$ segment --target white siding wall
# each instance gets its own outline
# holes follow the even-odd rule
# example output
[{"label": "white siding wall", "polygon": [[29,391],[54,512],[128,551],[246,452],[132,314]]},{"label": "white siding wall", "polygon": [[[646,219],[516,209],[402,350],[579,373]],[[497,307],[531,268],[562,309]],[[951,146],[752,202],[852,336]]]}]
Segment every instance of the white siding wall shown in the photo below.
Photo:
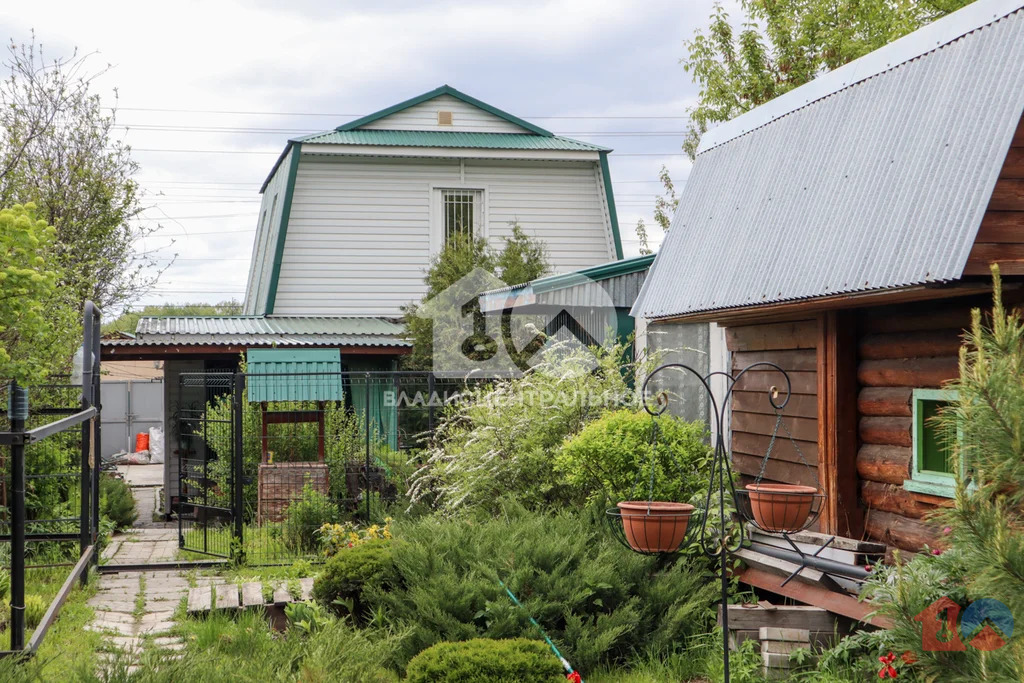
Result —
[{"label": "white siding wall", "polygon": [[[363,129],[390,130],[417,130],[507,133],[528,133],[531,132],[515,124],[449,95],[442,95],[359,127]],[[438,125],[437,112],[444,110],[453,112],[453,125]]]},{"label": "white siding wall", "polygon": [[[264,312],[274,257],[274,247],[280,226],[283,203],[292,151],[281,162],[263,194],[257,221],[257,230],[254,242],[243,310],[246,315]],[[264,221],[264,211],[267,217]]]},{"label": "white siding wall", "polygon": [[430,207],[432,186],[485,187],[489,237],[494,247],[500,247],[514,220],[529,234],[546,242],[553,272],[565,272],[615,259],[596,162],[537,162],[489,160],[430,159],[304,156],[299,165],[274,314],[311,314],[400,315],[401,305],[420,299],[424,290],[422,279],[430,258]]}]

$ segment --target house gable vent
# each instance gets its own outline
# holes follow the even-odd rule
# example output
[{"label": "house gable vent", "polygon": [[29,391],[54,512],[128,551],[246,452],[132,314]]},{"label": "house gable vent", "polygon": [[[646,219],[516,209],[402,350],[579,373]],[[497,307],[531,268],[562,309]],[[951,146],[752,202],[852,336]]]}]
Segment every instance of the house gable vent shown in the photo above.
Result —
[{"label": "house gable vent", "polygon": [[453,115],[451,111],[438,111],[437,115],[438,125],[453,125]]}]

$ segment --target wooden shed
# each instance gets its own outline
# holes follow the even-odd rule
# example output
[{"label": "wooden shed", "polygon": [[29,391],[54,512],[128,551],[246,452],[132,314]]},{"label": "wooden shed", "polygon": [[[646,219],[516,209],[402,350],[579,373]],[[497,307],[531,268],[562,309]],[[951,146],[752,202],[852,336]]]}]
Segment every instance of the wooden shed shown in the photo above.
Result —
[{"label": "wooden shed", "polygon": [[[714,322],[724,333],[730,371],[767,359],[791,373],[794,395],[784,419],[828,495],[819,530],[878,541],[912,551],[937,540],[938,530],[922,520],[930,510],[952,503],[952,463],[929,415],[956,396],[942,386],[958,374],[957,353],[972,309],[990,303],[990,263],[998,262],[1005,277],[1007,303],[1020,302],[1024,271],[1024,15],[1021,0],[982,0],[706,133],[672,227],[632,312],[653,326],[678,322]],[[736,385],[731,404],[730,442],[734,470],[746,478],[757,475],[775,420],[764,391],[779,379],[768,372],[752,372]],[[813,484],[814,472],[801,465],[793,444],[780,442],[765,474],[769,480]]]}]

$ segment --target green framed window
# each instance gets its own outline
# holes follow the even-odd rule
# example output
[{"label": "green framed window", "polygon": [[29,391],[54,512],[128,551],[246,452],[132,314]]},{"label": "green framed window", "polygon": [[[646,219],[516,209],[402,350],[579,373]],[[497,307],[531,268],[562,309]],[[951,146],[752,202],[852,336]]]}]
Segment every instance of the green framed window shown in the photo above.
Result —
[{"label": "green framed window", "polygon": [[943,408],[958,400],[958,392],[951,390],[915,389],[912,398],[912,449],[911,478],[904,481],[904,488],[910,491],[953,498],[955,487],[955,465],[953,450],[962,437],[961,430],[956,429],[955,433],[947,432],[935,419]]}]

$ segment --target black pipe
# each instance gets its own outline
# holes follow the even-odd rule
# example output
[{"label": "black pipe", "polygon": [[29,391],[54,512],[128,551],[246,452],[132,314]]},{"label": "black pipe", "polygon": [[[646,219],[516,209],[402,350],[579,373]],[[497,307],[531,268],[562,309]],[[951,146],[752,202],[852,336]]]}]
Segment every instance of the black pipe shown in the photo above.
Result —
[{"label": "black pipe", "polygon": [[[93,543],[98,542],[100,513],[99,509],[100,497],[101,445],[101,417],[102,405],[100,388],[101,366],[101,339],[100,328],[101,312],[90,300],[85,303],[86,313],[91,315],[94,321],[91,338],[85,341],[87,347],[91,341],[93,353],[92,365],[93,373],[91,384],[91,397],[92,405],[97,409],[97,414],[93,421],[92,466],[92,509],[90,520],[92,528],[91,533]],[[93,565],[99,565],[99,553],[93,553]]]},{"label": "black pipe", "polygon": [[[12,528],[11,545],[11,594],[10,641],[12,650],[19,651],[24,649],[25,635],[25,527],[26,523],[25,474],[25,448],[23,441],[11,445],[11,472],[12,488],[11,511]],[[11,382],[8,411],[11,431],[15,433],[24,433],[28,407],[28,396],[25,388],[19,386],[17,382]]]},{"label": "black pipe", "polygon": [[[90,520],[91,498],[90,456],[92,441],[92,433],[93,419],[81,424],[80,505],[79,530],[80,558],[84,555],[91,542],[91,525]],[[92,362],[91,339],[94,332],[94,307],[90,302],[86,302],[83,323],[83,343],[82,347],[83,361],[82,393],[81,404],[83,410],[92,407]],[[82,573],[83,586],[87,578],[87,573]]]},{"label": "black pipe", "polygon": [[238,556],[232,551],[232,558],[237,562],[244,562],[243,529],[244,492],[243,423],[245,377],[244,373],[238,372],[234,376],[233,421],[234,438],[233,443],[233,500],[234,532]]},{"label": "black pipe", "polygon": [[764,544],[756,541],[751,544],[751,549],[759,553],[796,564],[803,564],[808,567],[830,574],[837,575],[852,579],[865,580],[871,573],[859,566],[847,564],[826,558],[809,554],[802,555],[795,551]]}]

